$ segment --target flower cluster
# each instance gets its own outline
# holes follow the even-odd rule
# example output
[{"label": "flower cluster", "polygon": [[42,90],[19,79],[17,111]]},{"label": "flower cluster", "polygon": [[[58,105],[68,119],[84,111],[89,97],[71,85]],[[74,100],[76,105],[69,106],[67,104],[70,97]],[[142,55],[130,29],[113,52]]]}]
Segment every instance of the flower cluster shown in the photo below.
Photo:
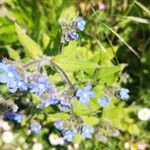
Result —
[{"label": "flower cluster", "polygon": [[[82,105],[88,105],[90,101],[90,99],[95,97],[95,92],[91,90],[93,88],[91,86],[87,86],[82,89],[78,89],[76,93],[76,96],[79,100]],[[98,99],[98,103],[100,106],[101,107],[107,107],[108,106],[110,101],[109,97],[105,96],[104,96],[100,99]]]},{"label": "flower cluster", "polygon": [[[38,109],[52,105],[58,105],[60,110],[61,111],[65,111],[67,110],[72,111],[72,107],[73,107],[71,98],[70,97],[76,97],[82,105],[86,105],[85,106],[90,104],[90,100],[96,97],[96,93],[92,90],[92,86],[86,86],[83,88],[74,89],[72,94],[68,97],[64,95],[68,95],[67,94],[63,92],[63,94],[59,94],[53,84],[50,84],[47,76],[40,73],[35,72],[31,73],[27,72],[27,70],[23,71],[25,72],[24,74],[19,71],[20,68],[16,67],[17,66],[11,63],[1,62],[0,65],[0,83],[4,83],[8,85],[7,86],[10,92],[14,93],[20,91],[27,91],[32,94],[36,94],[39,97],[40,101],[36,106],[37,110]],[[84,121],[78,116],[76,116],[75,119],[69,119],[68,122],[65,120],[57,120],[54,124],[55,128],[61,131],[63,135],[63,139],[72,142],[77,134],[82,134],[80,135],[84,138],[92,138],[92,134],[94,133],[94,129],[92,125],[88,124],[84,125],[83,123]],[[15,106],[15,108],[7,111],[3,113],[4,118],[7,119],[14,121],[18,123],[22,120],[21,114],[17,112],[18,107],[17,109]],[[105,95],[97,100],[100,107],[107,107],[109,106],[110,98]],[[129,91],[128,89],[122,88],[122,89],[118,91],[116,96],[120,98],[121,99],[129,99],[129,94],[128,96]],[[34,123],[30,125],[30,131],[35,134],[39,133],[41,129],[41,125],[38,123]],[[84,30],[85,22],[80,18],[77,19],[75,23],[76,27],[80,30]],[[77,122],[77,121],[79,117],[81,122]]]},{"label": "flower cluster", "polygon": [[79,35],[78,34],[78,30],[83,31],[85,28],[86,23],[84,19],[81,17],[80,17],[76,18],[76,19],[69,22],[67,22],[63,20],[59,20],[59,22],[62,28],[62,33],[61,42],[64,43],[74,40],[78,39]]},{"label": "flower cluster", "polygon": [[55,99],[43,100],[37,105],[37,108],[47,107],[51,105],[59,105],[59,109],[63,111],[70,109],[71,107],[70,103],[64,100],[63,100],[56,98],[57,99],[53,98]]},{"label": "flower cluster", "polygon": [[71,142],[73,141],[75,136],[79,133],[81,133],[82,137],[85,138],[92,138],[92,134],[94,133],[94,129],[92,125],[80,125],[80,129],[79,127],[77,131],[77,128],[75,126],[75,122],[71,122],[71,128],[68,124],[67,126],[67,121],[59,119],[60,120],[57,120],[54,124],[55,128],[60,131],[61,131],[63,135],[63,139],[69,141],[67,142]]}]

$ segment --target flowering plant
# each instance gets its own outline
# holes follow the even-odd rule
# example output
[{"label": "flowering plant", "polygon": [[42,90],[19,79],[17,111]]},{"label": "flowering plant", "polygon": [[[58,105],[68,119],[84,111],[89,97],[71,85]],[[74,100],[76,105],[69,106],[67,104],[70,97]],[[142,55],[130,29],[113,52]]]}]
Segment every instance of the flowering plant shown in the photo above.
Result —
[{"label": "flowering plant", "polygon": [[[28,31],[24,29],[20,24],[15,23],[15,31],[20,44],[19,49],[15,50],[8,45],[7,48],[10,59],[3,58],[0,63],[0,88],[1,92],[0,99],[0,104],[1,122],[0,127],[2,130],[6,129],[11,130],[7,123],[10,122],[12,128],[17,130],[16,138],[21,137],[24,132],[24,137],[27,141],[31,139],[38,144],[34,144],[33,149],[39,149],[43,146],[33,138],[37,137],[40,142],[43,136],[49,139],[52,145],[64,145],[64,143],[73,143],[78,144],[86,139],[89,140],[96,139],[106,144],[108,140],[112,138],[120,138],[125,132],[130,135],[135,137],[141,134],[139,126],[133,116],[136,115],[140,120],[145,121],[149,120],[150,113],[148,108],[143,109],[137,113],[137,107],[128,105],[132,97],[132,93],[127,87],[123,86],[123,72],[126,64],[117,62],[114,54],[117,52],[117,47],[112,45],[105,50],[94,43],[90,45],[85,41],[89,39],[81,37],[85,32],[88,22],[86,22],[86,18],[79,16],[75,16],[70,19],[63,18],[63,17],[58,20],[58,32],[59,38],[57,38],[59,47],[55,50],[54,36],[58,36],[54,33],[49,36],[45,34],[41,45],[36,43],[27,33]],[[10,131],[6,131],[6,133],[2,136],[5,142],[11,143],[14,137]],[[7,141],[7,136],[10,136],[10,140]],[[45,143],[45,149],[48,147]],[[90,35],[87,32],[86,36]],[[51,132],[52,134],[48,136]]]}]

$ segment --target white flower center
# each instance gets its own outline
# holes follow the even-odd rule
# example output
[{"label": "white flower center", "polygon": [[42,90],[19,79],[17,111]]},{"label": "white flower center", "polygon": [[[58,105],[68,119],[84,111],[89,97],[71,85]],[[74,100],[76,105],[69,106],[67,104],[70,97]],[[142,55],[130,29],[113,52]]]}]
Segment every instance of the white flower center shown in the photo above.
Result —
[{"label": "white flower center", "polygon": [[41,83],[39,86],[40,89],[43,89],[44,87],[43,83],[42,85]]},{"label": "white flower center", "polygon": [[8,75],[9,78],[11,78],[15,75],[13,73],[9,72]]},{"label": "white flower center", "polygon": [[18,86],[22,86],[24,84],[22,82],[18,82]]},{"label": "white flower center", "polygon": [[87,98],[87,93],[83,93],[83,97]]}]

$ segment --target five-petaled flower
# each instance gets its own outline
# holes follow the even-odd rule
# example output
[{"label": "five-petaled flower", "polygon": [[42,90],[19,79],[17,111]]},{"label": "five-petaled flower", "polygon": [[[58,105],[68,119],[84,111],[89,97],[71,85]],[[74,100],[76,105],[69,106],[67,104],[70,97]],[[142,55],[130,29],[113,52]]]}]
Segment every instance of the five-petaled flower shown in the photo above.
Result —
[{"label": "five-petaled flower", "polygon": [[125,100],[129,98],[129,89],[125,88],[120,89],[117,93],[117,97],[121,99]]},{"label": "five-petaled flower", "polygon": [[63,120],[59,119],[55,121],[57,122],[54,123],[55,128],[61,131],[64,129],[63,124],[64,123]]},{"label": "five-petaled flower", "polygon": [[80,30],[83,31],[85,28],[86,22],[82,17],[78,17],[75,22],[75,26]]},{"label": "five-petaled flower", "polygon": [[72,131],[71,130],[67,130],[63,132],[63,139],[69,141],[67,142],[72,142],[74,139],[75,134],[76,136],[76,130]]},{"label": "five-petaled flower", "polygon": [[88,105],[90,100],[90,98],[96,97],[95,96],[95,92],[91,91],[92,87],[91,86],[87,86],[82,89],[78,89],[76,93],[76,95],[79,99],[80,103],[84,105]]},{"label": "five-petaled flower", "polygon": [[86,125],[82,127],[82,131],[81,135],[84,137],[88,138],[92,138],[92,134],[94,133],[94,129],[92,125]]},{"label": "five-petaled flower", "polygon": [[38,134],[39,133],[41,129],[41,125],[37,123],[38,124],[34,124],[30,125],[30,129],[32,133]]},{"label": "five-petaled flower", "polygon": [[98,100],[99,105],[102,107],[107,107],[108,106],[110,101],[109,97],[105,96],[102,97],[102,98]]},{"label": "five-petaled flower", "polygon": [[78,33],[77,34],[74,30],[72,33],[71,31],[68,35],[68,36],[70,40],[74,40],[78,39],[79,36]]}]

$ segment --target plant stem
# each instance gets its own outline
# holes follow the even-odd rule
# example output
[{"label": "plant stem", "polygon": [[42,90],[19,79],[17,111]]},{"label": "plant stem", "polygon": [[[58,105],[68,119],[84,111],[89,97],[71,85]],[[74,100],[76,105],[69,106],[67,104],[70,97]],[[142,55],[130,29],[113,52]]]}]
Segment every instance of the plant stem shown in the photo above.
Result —
[{"label": "plant stem", "polygon": [[70,88],[75,89],[74,85],[73,84],[70,80],[68,76],[65,72],[61,67],[51,60],[50,63],[51,65],[55,67],[60,74],[61,75],[62,75],[65,81],[70,87]]},{"label": "plant stem", "polygon": [[39,62],[40,61],[42,60],[40,59],[36,60],[34,60],[24,65],[23,64],[23,68],[28,68],[29,66]]}]

